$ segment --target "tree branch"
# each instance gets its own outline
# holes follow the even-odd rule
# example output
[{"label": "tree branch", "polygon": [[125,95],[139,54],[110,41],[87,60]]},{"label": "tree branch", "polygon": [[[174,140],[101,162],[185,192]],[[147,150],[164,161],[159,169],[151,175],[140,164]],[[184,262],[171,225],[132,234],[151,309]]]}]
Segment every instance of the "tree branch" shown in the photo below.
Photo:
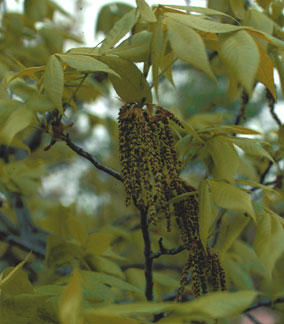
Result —
[{"label": "tree branch", "polygon": [[184,245],[179,245],[178,247],[171,249],[166,249],[163,245],[162,240],[163,242],[163,238],[161,238],[159,239],[159,243],[160,249],[158,251],[154,252],[151,253],[151,259],[158,258],[162,255],[174,255],[179,253],[186,249]]},{"label": "tree branch", "polygon": [[236,118],[234,125],[239,125],[242,119],[245,120],[246,118],[245,111],[247,103],[248,105],[249,98],[247,93],[243,90],[241,98],[240,111],[237,117]]},{"label": "tree branch", "polygon": [[284,297],[280,297],[273,301],[271,300],[266,300],[260,301],[251,306],[246,309],[245,309],[243,313],[246,313],[258,308],[263,307],[271,307],[276,304],[280,303],[284,303]]},{"label": "tree branch", "polygon": [[122,182],[123,182],[122,178],[120,174],[114,170],[105,166],[98,161],[90,154],[79,147],[71,141],[69,136],[68,134],[63,136],[62,137],[62,138],[71,149],[79,155],[90,161],[96,168],[112,176],[118,180]]},{"label": "tree branch", "polygon": [[153,258],[151,257],[152,253],[151,246],[151,242],[148,224],[147,212],[147,208],[139,208],[140,212],[141,222],[141,227],[144,243],[145,268],[145,275],[146,281],[145,294],[146,298],[149,302],[153,300]]},{"label": "tree branch", "polygon": [[275,100],[273,96],[269,90],[270,89],[266,88],[266,97],[268,101],[268,106],[270,110],[270,112],[272,117],[278,125],[280,127],[282,124],[280,119],[277,114],[276,114],[274,110],[275,106]]},{"label": "tree branch", "polygon": [[263,324],[257,320],[253,315],[249,313],[248,313],[243,314],[251,320],[249,321],[251,321],[255,324]]},{"label": "tree branch", "polygon": [[35,239],[33,237],[33,241],[11,234],[7,231],[4,228],[0,227],[0,240],[11,244],[17,246],[22,249],[26,251],[31,251],[40,258],[43,259],[45,258],[45,247],[41,246],[46,244],[43,240]]}]

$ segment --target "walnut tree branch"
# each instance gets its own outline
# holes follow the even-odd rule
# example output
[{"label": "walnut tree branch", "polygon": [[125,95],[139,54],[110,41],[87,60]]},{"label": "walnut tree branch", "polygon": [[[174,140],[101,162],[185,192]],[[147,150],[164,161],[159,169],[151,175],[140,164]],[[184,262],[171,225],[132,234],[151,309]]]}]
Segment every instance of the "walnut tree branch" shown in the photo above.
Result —
[{"label": "walnut tree branch", "polygon": [[256,303],[246,309],[245,309],[243,313],[246,313],[258,308],[263,307],[271,307],[276,304],[283,303],[284,303],[284,297],[279,297],[273,301],[269,299],[270,300],[263,300]]},{"label": "walnut tree branch", "polygon": [[68,134],[63,136],[62,137],[62,138],[71,149],[79,155],[90,161],[96,168],[112,176],[118,180],[122,182],[123,182],[121,175],[116,171],[110,168],[103,165],[90,154],[79,147],[71,141],[69,136]]},{"label": "walnut tree branch", "polygon": [[148,212],[147,208],[139,208],[140,212],[141,222],[141,227],[144,243],[145,268],[145,275],[146,281],[145,294],[146,298],[149,302],[153,300],[153,258],[151,257],[152,253],[151,246],[151,241],[148,222],[147,214]]},{"label": "walnut tree branch", "polygon": [[160,249],[158,251],[154,252],[151,253],[151,259],[158,258],[162,255],[174,255],[179,253],[185,250],[185,246],[182,244],[175,248],[171,249],[167,249],[163,246],[162,242],[163,238],[161,238],[159,239],[159,243]]}]

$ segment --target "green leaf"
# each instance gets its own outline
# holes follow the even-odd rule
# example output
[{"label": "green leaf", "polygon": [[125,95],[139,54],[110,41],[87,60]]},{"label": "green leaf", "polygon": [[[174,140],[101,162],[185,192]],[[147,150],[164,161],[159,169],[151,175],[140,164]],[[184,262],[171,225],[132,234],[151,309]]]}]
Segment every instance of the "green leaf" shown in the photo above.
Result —
[{"label": "green leaf", "polygon": [[0,132],[0,143],[2,144],[9,145],[12,141],[15,135],[27,127],[32,123],[34,114],[31,110],[27,109],[23,103],[19,108],[13,111],[5,123],[3,127]]},{"label": "green leaf", "polygon": [[224,13],[223,12],[208,8],[198,7],[194,6],[190,6],[172,5],[163,5],[165,6],[161,6],[166,9],[169,8],[173,8],[178,9],[185,10],[189,12],[202,13],[200,14],[211,16],[209,15],[216,16],[221,16],[229,18],[235,21],[237,20],[233,18],[233,17]]},{"label": "green leaf", "polygon": [[248,223],[250,219],[241,215],[237,214],[230,214],[227,212],[223,217],[220,229],[216,246],[219,252],[220,258],[223,259],[228,249],[232,246],[235,241],[239,236],[245,227]]},{"label": "green leaf", "polygon": [[134,63],[128,61],[123,59],[112,56],[105,55],[99,59],[106,64],[120,76],[120,78],[112,75],[109,76],[115,90],[120,97],[124,100],[128,102],[140,102],[142,98],[146,98],[147,103],[152,103],[152,96],[150,87],[145,78],[141,72]]},{"label": "green leaf", "polygon": [[236,182],[243,185],[248,186],[254,187],[269,191],[279,195],[281,197],[282,197],[280,193],[274,189],[266,185],[261,184],[257,182],[245,180],[240,179],[236,179]]},{"label": "green leaf", "polygon": [[4,287],[10,283],[10,281],[14,279],[14,278],[22,268],[25,263],[26,263],[29,258],[31,254],[31,251],[22,262],[17,265],[17,266],[12,269],[14,270],[9,271],[9,275],[8,273],[4,278],[5,279],[0,278],[0,289],[4,288]]},{"label": "green leaf", "polygon": [[86,252],[87,254],[100,255],[106,251],[110,246],[110,244],[113,240],[114,239],[113,235],[109,234],[101,233],[95,233],[93,234],[92,234],[88,237],[86,247]]},{"label": "green leaf", "polygon": [[229,24],[221,23],[211,20],[210,20],[203,16],[195,15],[187,15],[168,12],[164,14],[166,18],[167,17],[177,22],[195,29],[210,33],[226,33],[240,30],[244,28],[243,26],[237,26]]},{"label": "green leaf", "polygon": [[140,16],[142,20],[148,23],[152,23],[157,21],[155,16],[152,10],[149,6],[145,0],[136,0],[136,3],[139,10]]},{"label": "green leaf", "polygon": [[53,103],[56,108],[58,109],[61,114],[65,114],[64,113],[62,106],[62,99],[64,84],[64,75],[63,70],[61,64],[54,54],[53,56],[52,54],[48,60],[45,72],[44,85],[45,90],[49,98]]},{"label": "green leaf", "polygon": [[82,271],[82,277],[86,280],[91,280],[94,282],[104,283],[104,284],[128,291],[137,292],[141,293],[141,290],[134,286],[120,279],[110,275],[103,273],[87,271]]},{"label": "green leaf", "polygon": [[277,216],[272,212],[265,208],[266,213],[259,216],[258,222],[256,226],[256,230],[254,240],[254,248],[256,252],[266,269],[270,277],[272,276],[272,272],[277,261],[284,251],[284,233],[283,226]]},{"label": "green leaf", "polygon": [[75,269],[72,274],[72,278],[68,284],[64,289],[60,298],[59,305],[59,317],[62,324],[77,324],[81,323],[80,318],[80,310],[82,299],[82,280],[78,269]]},{"label": "green leaf", "polygon": [[[49,297],[50,296],[45,295],[35,294],[19,294],[21,295],[14,296],[7,298],[1,302],[0,307],[0,312],[1,324],[28,324],[33,323],[42,324],[57,323],[56,319],[51,317],[45,310],[45,314],[41,314],[41,309]],[[49,320],[46,319],[48,316]]]},{"label": "green leaf", "polygon": [[248,213],[256,221],[253,208],[251,203],[251,199],[250,195],[236,186],[222,181],[216,181],[207,179],[207,181],[209,184],[213,199],[217,205],[225,209],[229,209],[241,211]]},{"label": "green leaf", "polygon": [[132,9],[127,13],[119,20],[115,23],[111,30],[109,31],[100,48],[100,52],[103,53],[107,50],[111,48],[129,32],[130,32],[132,28],[135,24],[137,21],[138,16],[137,15],[137,11],[136,9]]},{"label": "green leaf", "polygon": [[[216,134],[228,133],[227,134],[234,132],[232,133],[240,134],[259,135],[261,135],[261,133],[257,131],[253,130],[249,128],[237,125],[217,125],[215,126],[206,128],[199,130],[199,133],[204,133],[208,132]],[[212,118],[214,118],[213,115]]]},{"label": "green leaf", "polygon": [[2,274],[3,278],[2,280],[3,280],[13,271],[12,280],[10,279],[5,285],[1,285],[1,281],[0,280],[1,298],[6,298],[7,296],[23,294],[28,293],[33,293],[34,289],[30,281],[29,281],[27,273],[23,270],[18,268],[16,272],[15,273],[15,268],[9,267],[4,270]]},{"label": "green leaf", "polygon": [[259,145],[257,140],[248,138],[240,137],[229,137],[229,140],[240,148],[246,153],[254,156],[265,157],[271,161],[274,162],[273,158],[272,158],[268,152]]},{"label": "green leaf", "polygon": [[33,0],[25,0],[24,3],[24,10],[26,17],[27,17],[33,21],[42,21],[47,14],[48,10],[48,2],[45,0],[41,1]]},{"label": "green leaf", "polygon": [[42,95],[38,93],[35,93],[29,98],[25,104],[28,109],[34,112],[40,112],[42,113],[50,111],[53,109],[54,109],[54,105],[50,99],[45,95]]},{"label": "green leaf", "polygon": [[183,124],[185,130],[188,134],[193,136],[195,139],[199,141],[199,142],[204,144],[205,143],[194,128],[187,123],[183,122],[182,124]]},{"label": "green leaf", "polygon": [[39,80],[38,79],[34,74],[37,72],[43,71],[45,70],[45,66],[41,66],[37,67],[34,67],[26,68],[19,72],[14,75],[10,80],[11,83],[14,79],[23,77],[24,76],[28,76],[33,79],[35,80]]},{"label": "green leaf", "polygon": [[212,70],[206,53],[206,49],[203,41],[200,35],[191,28],[185,25],[184,23],[166,16],[165,20],[168,30],[168,35],[171,46],[178,58],[193,65],[203,71],[212,79],[217,82],[216,78]]},{"label": "green leaf", "polygon": [[222,136],[215,136],[207,141],[205,147],[210,153],[214,162],[213,175],[215,179],[224,179],[232,182],[238,170],[239,166],[239,159],[238,154],[234,147],[231,143],[227,141],[226,137]]},{"label": "green leaf", "polygon": [[201,184],[199,198],[199,228],[201,241],[206,252],[210,231],[215,222],[216,218],[216,214],[213,209],[212,203],[212,199],[206,180],[203,180]]},{"label": "green leaf", "polygon": [[[232,9],[234,16],[239,19],[243,20],[246,14],[245,5],[245,1],[243,0],[229,0],[231,9]],[[246,25],[245,23],[244,25]]]},{"label": "green leaf", "polygon": [[195,196],[197,195],[197,191],[191,191],[193,192],[188,192],[181,194],[177,195],[176,197],[172,198],[167,202],[170,204],[174,204],[179,202],[188,198],[188,197]]},{"label": "green leaf", "polygon": [[236,78],[248,93],[251,94],[254,86],[257,72],[259,67],[260,59],[258,48],[253,39],[248,33],[242,30],[237,32],[226,35],[219,35],[219,54],[221,59],[226,65],[229,70],[234,74]]},{"label": "green leaf", "polygon": [[92,313],[91,311],[86,314],[86,318],[87,318],[89,324],[101,324],[99,323],[108,324],[139,324],[140,322],[130,318],[121,317],[113,315],[105,314],[100,314]]},{"label": "green leaf", "polygon": [[106,51],[106,54],[113,54],[125,59],[129,60],[133,62],[144,62],[149,60],[149,52],[152,35],[152,33],[146,31],[142,31],[142,32],[137,33],[132,36],[124,41],[117,47]]},{"label": "green leaf", "polygon": [[71,67],[81,72],[104,72],[112,74],[118,77],[119,77],[119,75],[105,64],[96,59],[92,57],[83,55],[61,54],[57,54],[58,58],[59,57],[66,63]]},{"label": "green leaf", "polygon": [[273,96],[276,102],[277,98],[276,91],[274,80],[274,66],[272,61],[269,56],[260,43],[256,40],[255,39],[256,44],[257,44],[260,56],[260,63],[256,78],[256,79],[267,87]]},{"label": "green leaf", "polygon": [[78,245],[73,243],[64,241],[62,238],[54,235],[49,235],[47,243],[47,247],[46,260],[49,266],[54,268],[67,264],[74,263],[75,260],[83,257],[83,252],[81,246]]},{"label": "green leaf", "polygon": [[240,291],[236,292],[221,292],[211,293],[203,297],[198,298],[194,300],[190,303],[176,304],[176,311],[179,312],[183,310],[183,312],[189,312],[193,311],[197,312],[201,312],[209,315],[213,318],[232,317],[239,314],[245,309],[251,305],[258,293],[255,291]]},{"label": "green leaf", "polygon": [[237,254],[229,253],[228,253],[224,259],[224,269],[231,282],[233,283],[234,287],[234,288],[242,290],[254,290],[254,285],[251,277],[249,273],[248,268],[240,259]]},{"label": "green leaf", "polygon": [[164,56],[163,49],[164,37],[162,16],[161,18],[159,15],[157,23],[154,25],[153,34],[151,41],[151,57],[152,71],[153,81],[156,97],[159,102],[158,90],[159,82],[158,84],[159,78],[159,69],[161,62],[163,54]]},{"label": "green leaf", "polygon": [[233,245],[232,248],[238,257],[242,259],[242,262],[246,264],[250,271],[252,271],[262,276],[262,277],[266,277],[267,275],[266,269],[260,260],[252,246],[251,246],[247,243],[241,240],[235,240]]},{"label": "green leaf", "polygon": [[68,231],[69,236],[83,246],[86,244],[87,244],[88,236],[88,232],[86,227],[85,224],[80,221],[72,214],[68,215],[67,223]]}]

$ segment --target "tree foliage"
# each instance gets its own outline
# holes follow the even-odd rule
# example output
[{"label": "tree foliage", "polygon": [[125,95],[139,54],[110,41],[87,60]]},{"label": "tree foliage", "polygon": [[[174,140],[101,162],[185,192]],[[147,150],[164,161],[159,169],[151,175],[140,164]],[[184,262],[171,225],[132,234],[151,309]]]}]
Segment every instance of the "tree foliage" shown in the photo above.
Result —
[{"label": "tree foliage", "polygon": [[[284,245],[283,164],[284,128],[274,109],[276,102],[282,95],[275,85],[274,70],[279,74],[282,92],[284,88],[284,66],[283,1],[208,0],[207,8],[173,5],[157,5],[151,8],[145,0],[136,0],[136,8],[119,2],[107,5],[100,11],[96,31],[104,34],[104,40],[94,47],[81,47],[79,39],[70,33],[70,25],[57,25],[54,13],[64,15],[72,25],[72,18],[60,7],[50,0],[38,1],[24,0],[24,13],[4,12],[1,25],[0,86],[0,169],[1,173],[0,246],[1,259],[0,296],[0,324],[22,323],[103,324],[162,322],[167,323],[233,323],[252,310],[262,306],[272,307],[279,320],[283,319],[284,279],[282,274]],[[268,108],[274,122],[273,130],[268,133],[253,129],[244,122]],[[108,102],[110,113],[101,117],[86,108],[101,98]],[[65,193],[73,187],[80,192],[68,202]],[[69,39],[79,44],[65,52],[64,45]],[[58,182],[56,187],[45,185],[49,178]],[[184,85],[179,80],[180,70],[187,76]],[[254,96],[261,84],[262,98]],[[111,89],[115,90],[119,100],[113,99]]]}]

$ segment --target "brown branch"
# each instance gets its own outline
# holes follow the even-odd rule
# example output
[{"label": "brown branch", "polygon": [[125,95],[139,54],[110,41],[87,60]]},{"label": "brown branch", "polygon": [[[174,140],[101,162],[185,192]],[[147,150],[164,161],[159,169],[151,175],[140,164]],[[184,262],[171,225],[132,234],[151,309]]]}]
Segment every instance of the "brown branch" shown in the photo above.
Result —
[{"label": "brown branch", "polygon": [[273,96],[269,90],[270,89],[266,88],[266,97],[268,101],[268,106],[270,110],[270,112],[272,117],[278,125],[280,127],[282,124],[280,119],[277,114],[276,114],[274,110],[275,106],[275,100]]},{"label": "brown branch", "polygon": [[4,228],[0,227],[0,241],[6,242],[10,244],[14,245],[26,251],[31,251],[41,259],[45,259],[45,249],[44,245],[46,244],[45,240],[40,240],[39,238],[33,237],[33,240],[26,238],[14,235],[10,233],[6,230]]},{"label": "brown branch", "polygon": [[284,303],[284,297],[279,297],[274,301],[270,300],[266,300],[260,301],[251,306],[246,309],[245,309],[243,313],[246,313],[258,308],[263,307],[271,307],[276,304],[283,303]]},{"label": "brown branch", "polygon": [[255,324],[263,324],[257,320],[253,315],[249,313],[245,313],[244,315],[248,318],[251,320],[249,321],[251,321]]},{"label": "brown branch", "polygon": [[237,125],[239,125],[242,119],[245,120],[246,118],[245,111],[247,103],[248,105],[249,98],[247,93],[243,90],[241,98],[240,112],[239,112],[238,116],[237,116],[234,124]]},{"label": "brown branch", "polygon": [[179,253],[186,249],[184,245],[179,245],[178,247],[171,249],[166,249],[163,245],[162,240],[163,242],[163,238],[161,238],[159,239],[159,243],[160,249],[158,251],[154,252],[151,253],[151,259],[158,258],[162,255],[174,255]]},{"label": "brown branch", "polygon": [[151,246],[151,241],[148,222],[147,213],[148,212],[147,208],[139,208],[140,212],[141,222],[141,227],[144,243],[145,268],[145,275],[146,281],[145,294],[146,298],[149,302],[153,300],[153,258],[151,257],[152,253]]},{"label": "brown branch", "polygon": [[79,155],[90,161],[96,168],[112,176],[118,180],[122,182],[123,182],[121,175],[116,171],[110,168],[103,165],[90,154],[79,147],[71,141],[69,136],[68,134],[63,136],[62,137],[62,138],[71,149]]}]

